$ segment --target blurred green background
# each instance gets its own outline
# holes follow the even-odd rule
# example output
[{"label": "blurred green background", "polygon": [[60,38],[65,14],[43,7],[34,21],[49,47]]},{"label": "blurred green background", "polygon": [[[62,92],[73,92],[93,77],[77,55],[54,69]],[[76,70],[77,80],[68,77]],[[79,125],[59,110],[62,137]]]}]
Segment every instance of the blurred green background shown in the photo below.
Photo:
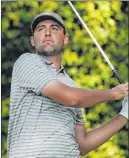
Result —
[{"label": "blurred green background", "polygon": [[[34,49],[30,46],[29,36],[31,35],[30,28],[31,21],[36,14],[45,11],[51,11],[56,12],[62,16],[65,21],[66,28],[70,38],[69,44],[64,52],[62,61],[68,73],[76,82],[80,87],[96,89],[108,89],[119,84],[118,80],[113,76],[110,68],[101,55],[99,51],[86,31],[82,26],[80,22],[66,1],[27,1],[29,2],[21,1],[1,1],[2,27],[2,47],[1,45],[2,54],[2,92],[2,158],[7,158],[7,132],[8,128],[10,87],[13,64],[20,55],[26,52],[34,52]],[[126,1],[98,1],[94,2],[90,0],[88,1],[78,1],[72,2],[85,22],[86,23],[112,63],[118,71],[122,79],[126,82],[128,81],[128,59],[127,55],[128,49],[128,9],[129,3]],[[126,126],[115,135],[107,142],[103,145],[82,158],[128,158],[128,126]],[[100,126],[108,121],[120,111],[121,107],[121,101],[117,102],[110,102],[97,105],[92,108],[87,108],[84,114],[86,129],[88,130]]]}]

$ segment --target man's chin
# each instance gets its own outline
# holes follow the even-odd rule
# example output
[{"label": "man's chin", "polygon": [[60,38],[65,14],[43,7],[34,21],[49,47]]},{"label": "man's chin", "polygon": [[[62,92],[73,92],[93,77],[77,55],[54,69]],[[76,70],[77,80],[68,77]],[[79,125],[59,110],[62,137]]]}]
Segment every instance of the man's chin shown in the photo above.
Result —
[{"label": "man's chin", "polygon": [[61,54],[61,52],[60,51],[56,51],[54,48],[50,47],[48,47],[44,48],[42,51],[41,50],[39,54],[50,57],[51,56],[56,56]]},{"label": "man's chin", "polygon": [[60,55],[54,51],[44,51],[39,53],[42,54],[42,55],[50,57],[51,56]]}]

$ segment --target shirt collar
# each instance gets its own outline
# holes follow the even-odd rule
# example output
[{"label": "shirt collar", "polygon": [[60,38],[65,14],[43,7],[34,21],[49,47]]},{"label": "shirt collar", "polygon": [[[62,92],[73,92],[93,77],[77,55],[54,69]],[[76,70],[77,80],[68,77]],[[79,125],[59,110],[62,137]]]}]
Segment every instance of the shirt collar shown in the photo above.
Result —
[{"label": "shirt collar", "polygon": [[[53,63],[45,56],[44,55],[40,55],[44,61],[47,65],[52,65]],[[64,66],[62,64],[61,67],[57,72],[58,73],[65,73]]]},{"label": "shirt collar", "polygon": [[59,73],[65,73],[65,71],[63,65],[61,65],[61,68],[56,72]]},{"label": "shirt collar", "polygon": [[47,57],[43,55],[39,55],[43,60],[46,64],[50,65],[53,64]]}]

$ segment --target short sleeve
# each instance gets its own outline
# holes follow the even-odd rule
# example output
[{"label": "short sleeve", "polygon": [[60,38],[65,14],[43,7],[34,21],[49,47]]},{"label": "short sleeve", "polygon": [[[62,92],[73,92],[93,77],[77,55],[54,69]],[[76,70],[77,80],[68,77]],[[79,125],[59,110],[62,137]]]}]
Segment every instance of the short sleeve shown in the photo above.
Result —
[{"label": "short sleeve", "polygon": [[46,64],[38,55],[29,53],[24,53],[26,54],[21,55],[17,61],[16,62],[13,69],[13,78],[18,85],[19,83],[19,87],[24,89],[33,91],[34,92],[39,95],[41,91],[50,81],[55,80],[57,79],[56,70],[49,67]]},{"label": "short sleeve", "polygon": [[80,108],[78,108],[78,112],[76,118],[76,124],[84,124],[84,120],[82,112],[82,109]]}]

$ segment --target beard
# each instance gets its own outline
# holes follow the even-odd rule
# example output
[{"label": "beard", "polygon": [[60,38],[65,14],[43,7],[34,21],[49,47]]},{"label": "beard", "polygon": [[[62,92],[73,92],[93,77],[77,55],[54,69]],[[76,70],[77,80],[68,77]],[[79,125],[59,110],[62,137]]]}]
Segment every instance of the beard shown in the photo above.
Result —
[{"label": "beard", "polygon": [[60,47],[51,46],[47,45],[49,46],[43,46],[39,48],[36,49],[36,51],[39,55],[43,55],[47,57],[61,55],[64,49],[63,46],[59,48]]}]

